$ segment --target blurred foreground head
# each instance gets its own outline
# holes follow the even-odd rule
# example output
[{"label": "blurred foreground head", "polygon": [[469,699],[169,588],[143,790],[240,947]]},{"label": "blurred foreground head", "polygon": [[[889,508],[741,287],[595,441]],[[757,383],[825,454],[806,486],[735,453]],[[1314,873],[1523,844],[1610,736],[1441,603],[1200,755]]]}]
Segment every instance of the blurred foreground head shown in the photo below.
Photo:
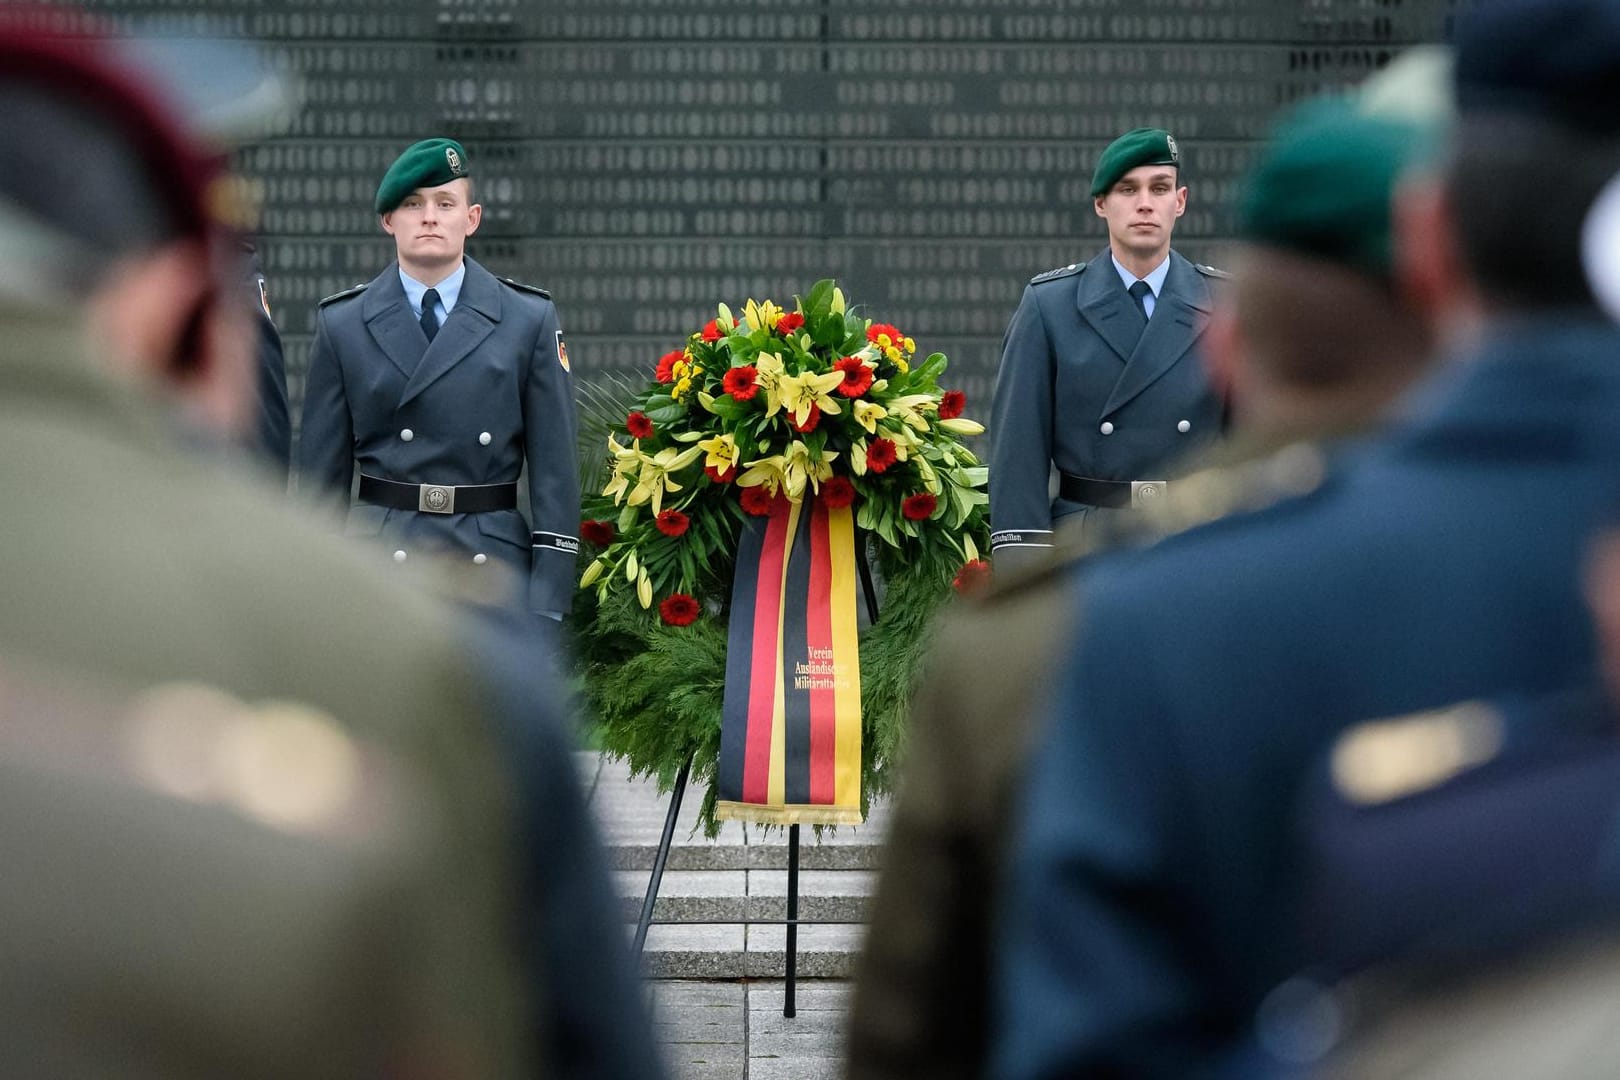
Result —
[{"label": "blurred foreground head", "polygon": [[[1230,257],[1233,284],[1210,329],[1209,354],[1244,426],[1279,434],[1308,435],[1363,426],[1426,368],[1432,351],[1426,324],[1394,288],[1392,260],[1392,199],[1405,174],[1430,156],[1444,131],[1446,94],[1433,91],[1444,75],[1431,54],[1396,61],[1386,76],[1357,94],[1316,99],[1283,113],[1242,186],[1237,208],[1240,244]],[[1402,111],[1393,114],[1379,104],[1389,83],[1401,82]]]},{"label": "blurred foreground head", "polygon": [[74,32],[64,20],[54,25],[34,6],[0,4],[0,144],[9,149],[10,167],[0,171],[0,311],[8,318],[59,318],[77,321],[88,335],[87,353],[119,374],[170,394],[194,423],[231,431],[243,421],[253,391],[249,328],[235,304],[220,302],[228,287],[232,240],[214,212],[223,180],[222,159],[212,148],[187,134],[163,93],[115,42]]},{"label": "blurred foreground head", "polygon": [[1597,196],[1620,170],[1620,113],[1612,104],[1620,98],[1620,5],[1610,0],[1487,0],[1462,14],[1455,44],[1456,126],[1437,184],[1415,191],[1399,205],[1397,268],[1417,296],[1454,330],[1465,330],[1482,316],[1517,315],[1563,309],[1575,314],[1595,313],[1595,299],[1582,264],[1581,231]]}]

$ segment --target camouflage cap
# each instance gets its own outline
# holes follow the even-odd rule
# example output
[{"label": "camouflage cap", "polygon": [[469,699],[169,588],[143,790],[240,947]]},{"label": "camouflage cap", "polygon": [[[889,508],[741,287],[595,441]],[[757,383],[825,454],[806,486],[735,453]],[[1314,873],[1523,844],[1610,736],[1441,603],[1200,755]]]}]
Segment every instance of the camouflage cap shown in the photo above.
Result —
[{"label": "camouflage cap", "polygon": [[1335,97],[1311,101],[1284,114],[1245,182],[1238,201],[1238,233],[1247,242],[1292,251],[1356,268],[1382,278],[1389,276],[1392,256],[1391,199],[1399,176],[1438,140],[1430,127],[1408,119],[1369,114],[1354,107],[1349,100]]},{"label": "camouflage cap", "polygon": [[1105,148],[1098,160],[1091,184],[1092,197],[1102,196],[1128,172],[1141,165],[1165,164],[1180,167],[1179,149],[1174,138],[1167,130],[1152,128],[1138,128],[1121,135]]},{"label": "camouflage cap", "polygon": [[375,212],[381,216],[395,209],[415,190],[426,187],[436,187],[471,175],[467,153],[458,141],[440,137],[419,141],[402,152],[389,168],[380,182],[375,201]]}]

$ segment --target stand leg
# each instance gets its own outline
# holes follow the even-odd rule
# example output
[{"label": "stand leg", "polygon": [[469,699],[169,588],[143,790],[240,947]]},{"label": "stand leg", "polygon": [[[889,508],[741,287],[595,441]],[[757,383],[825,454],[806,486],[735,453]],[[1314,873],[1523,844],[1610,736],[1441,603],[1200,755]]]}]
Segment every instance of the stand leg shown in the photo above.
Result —
[{"label": "stand leg", "polygon": [[691,763],[689,759],[679,770],[674,783],[662,835],[638,922],[633,944],[633,952],[638,961],[642,954],[645,940],[653,914],[662,878],[667,862]]},{"label": "stand leg", "polygon": [[791,1018],[796,1015],[796,959],[798,924],[798,905],[800,825],[794,824],[789,826],[786,928],[784,1017]]}]

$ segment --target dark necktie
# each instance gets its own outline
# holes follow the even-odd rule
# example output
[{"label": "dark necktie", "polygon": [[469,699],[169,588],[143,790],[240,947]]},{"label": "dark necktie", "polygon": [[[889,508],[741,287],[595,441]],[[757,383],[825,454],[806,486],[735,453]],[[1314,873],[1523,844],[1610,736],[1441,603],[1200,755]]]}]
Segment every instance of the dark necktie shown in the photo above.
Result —
[{"label": "dark necktie", "polygon": [[1131,285],[1128,290],[1145,322],[1149,319],[1145,304],[1145,296],[1149,293],[1151,288],[1145,280],[1138,280]]},{"label": "dark necktie", "polygon": [[439,297],[436,289],[430,288],[425,291],[422,301],[422,312],[420,322],[421,327],[427,339],[431,342],[436,335],[439,325],[435,309],[439,301]]}]

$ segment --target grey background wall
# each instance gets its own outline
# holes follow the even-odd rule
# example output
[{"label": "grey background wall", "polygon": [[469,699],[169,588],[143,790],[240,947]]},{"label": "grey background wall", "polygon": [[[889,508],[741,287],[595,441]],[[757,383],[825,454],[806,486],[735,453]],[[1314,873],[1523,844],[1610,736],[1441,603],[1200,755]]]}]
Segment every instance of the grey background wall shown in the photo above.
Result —
[{"label": "grey background wall", "polygon": [[260,40],[303,87],[304,103],[288,132],[242,153],[239,165],[263,193],[262,250],[297,407],[318,298],[373,277],[393,253],[369,209],[378,177],[396,154],[415,138],[449,133],[468,145],[486,212],[471,253],[496,272],[548,287],[559,304],[577,374],[644,370],[711,315],[716,301],[787,300],[823,276],[836,276],[873,317],[901,325],[924,349],[946,351],[954,361],[947,381],[968,390],[977,415],[986,412],[1002,331],[1025,281],[1036,272],[1092,255],[1105,242],[1086,190],[1096,153],[1117,133],[1142,124],[1169,128],[1183,147],[1190,202],[1176,239],[1189,257],[1218,263],[1236,182],[1275,111],[1298,97],[1359,81],[1411,44],[1444,40],[1459,0],[526,0],[91,0],[90,8],[123,24],[202,29]]}]

